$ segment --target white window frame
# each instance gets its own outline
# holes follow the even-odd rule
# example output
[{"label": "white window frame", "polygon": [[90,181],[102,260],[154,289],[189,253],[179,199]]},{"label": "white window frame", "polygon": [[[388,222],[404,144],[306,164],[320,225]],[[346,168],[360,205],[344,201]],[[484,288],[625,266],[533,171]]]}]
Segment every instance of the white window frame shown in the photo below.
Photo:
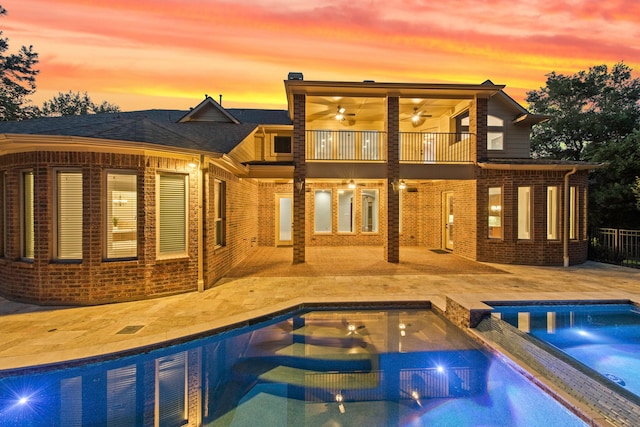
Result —
[{"label": "white window frame", "polygon": [[[108,260],[131,259],[137,258],[138,244],[138,218],[137,214],[138,208],[138,174],[132,170],[105,170],[105,191],[106,207],[104,215],[104,226],[105,230],[104,257]],[[134,194],[125,196],[124,202],[113,199],[113,190],[109,193],[110,186],[109,181],[111,176],[125,176],[134,178]],[[125,233],[128,235],[134,234],[134,242],[131,248],[131,253],[119,256],[113,246],[114,238],[116,234]],[[130,216],[124,218],[117,216],[119,222],[114,223],[114,211],[119,209],[121,203],[126,203],[128,210],[132,211]]]},{"label": "white window frame", "polygon": [[[156,243],[157,259],[168,259],[186,257],[188,256],[189,240],[188,226],[189,224],[189,196],[188,175],[168,172],[159,172],[156,176],[156,216],[157,220],[156,227]],[[163,178],[179,180],[178,178],[182,179],[184,183],[184,212],[183,216],[184,220],[184,230],[182,235],[184,239],[183,249],[172,250],[162,249],[162,239],[163,235],[162,226],[163,218],[162,220],[163,213],[161,185]]]},{"label": "white window frame", "polygon": [[[35,253],[35,215],[34,211],[35,205],[35,175],[33,170],[21,170],[20,189],[20,245],[21,243],[20,252],[21,258],[27,260],[33,260]],[[29,189],[31,194],[26,194]]]},{"label": "white window frame", "polygon": [[[54,169],[54,246],[54,259],[64,261],[81,261],[83,257],[83,175],[81,170],[77,169]],[[74,192],[67,194],[62,192],[68,187],[60,181],[66,176],[72,179],[70,190]],[[78,195],[76,186],[78,177],[80,186]]]},{"label": "white window frame", "polygon": [[527,240],[531,239],[531,216],[532,208],[531,204],[532,198],[531,196],[532,192],[532,187],[528,186],[518,187],[518,239],[523,240]]},{"label": "white window frame", "polygon": [[[354,189],[338,189],[338,230],[337,230],[339,234],[351,234],[355,233],[356,192]],[[351,202],[348,208],[347,208],[343,199],[349,195],[351,196]],[[342,229],[346,226],[350,227],[348,230]]]},{"label": "white window frame", "polygon": [[[314,234],[332,234],[333,213],[332,189],[316,189],[314,192]],[[319,225],[323,227],[319,229]]]},{"label": "white window frame", "polygon": [[215,245],[219,247],[226,245],[226,183],[227,182],[215,179],[214,182],[214,223]]},{"label": "white window frame", "polygon": [[559,238],[558,229],[558,186],[548,186],[547,189],[547,240],[556,240]]},{"label": "white window frame", "polygon": [[577,210],[578,194],[576,186],[571,186],[569,189],[569,239],[573,240],[577,240]]},{"label": "white window frame", "polygon": [[[503,187],[488,187],[488,238],[494,240],[503,239],[504,232],[503,215],[504,206]],[[499,236],[492,236],[492,229],[499,229]],[[498,203],[494,200],[492,205],[492,195],[495,200],[495,196],[498,196]]]},{"label": "white window frame", "polygon": [[[380,193],[379,189],[375,188],[363,188],[360,193],[361,210],[360,219],[361,224],[360,229],[363,234],[375,234],[379,232],[380,227],[379,220],[380,222],[380,217],[379,213],[380,209]],[[365,222],[367,218],[365,214],[365,203],[364,198],[367,197],[369,192],[373,192],[375,194],[372,209],[372,230],[365,229]]]}]

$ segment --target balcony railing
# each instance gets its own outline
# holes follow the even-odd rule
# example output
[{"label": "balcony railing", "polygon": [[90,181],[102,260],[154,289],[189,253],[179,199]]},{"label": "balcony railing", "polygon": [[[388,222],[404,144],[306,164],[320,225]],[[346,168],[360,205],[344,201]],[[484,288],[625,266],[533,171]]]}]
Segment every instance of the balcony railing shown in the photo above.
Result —
[{"label": "balcony railing", "polygon": [[[373,131],[319,130],[306,131],[306,161],[346,161],[383,162],[387,160],[387,132]],[[402,163],[430,164],[443,163],[468,163],[473,161],[471,157],[471,134],[462,132],[454,133],[412,132],[399,132],[400,149],[399,156]]]},{"label": "balcony railing", "polygon": [[462,132],[454,133],[412,132],[400,132],[400,162],[405,163],[427,164],[446,163],[465,163],[472,162],[471,155],[471,134]]},{"label": "balcony railing", "polygon": [[386,160],[386,133],[377,131],[318,130],[306,131],[306,160],[355,161],[362,161],[373,162]]}]

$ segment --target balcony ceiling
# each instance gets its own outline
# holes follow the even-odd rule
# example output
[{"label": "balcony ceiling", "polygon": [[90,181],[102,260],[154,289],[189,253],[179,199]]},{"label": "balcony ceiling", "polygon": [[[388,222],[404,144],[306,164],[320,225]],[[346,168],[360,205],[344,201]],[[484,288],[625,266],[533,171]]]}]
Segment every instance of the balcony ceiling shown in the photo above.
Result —
[{"label": "balcony ceiling", "polygon": [[[331,96],[308,96],[306,106],[307,121],[326,120],[334,120],[339,106],[345,109],[344,115],[348,119],[352,118],[360,122],[380,122],[385,120],[386,115],[385,98],[373,97]],[[455,112],[461,110],[462,106],[470,103],[470,99],[412,98],[400,98],[400,120],[410,120],[412,115],[416,111],[423,115],[428,115],[434,117],[449,116]]]}]

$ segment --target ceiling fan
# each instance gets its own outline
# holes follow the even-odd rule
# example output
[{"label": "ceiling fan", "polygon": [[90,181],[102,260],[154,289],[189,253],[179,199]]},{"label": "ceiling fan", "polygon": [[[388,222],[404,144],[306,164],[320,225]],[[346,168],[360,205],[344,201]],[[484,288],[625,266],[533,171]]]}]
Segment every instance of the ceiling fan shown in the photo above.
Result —
[{"label": "ceiling fan", "polygon": [[416,107],[415,107],[412,114],[404,119],[402,120],[411,120],[414,126],[416,126],[420,124],[425,118],[429,118],[433,116],[432,115],[422,112]]},{"label": "ceiling fan", "polygon": [[356,123],[355,122],[355,118],[356,114],[354,113],[347,113],[345,108],[339,105],[338,105],[335,117],[335,119],[341,122],[342,124],[351,126]]}]

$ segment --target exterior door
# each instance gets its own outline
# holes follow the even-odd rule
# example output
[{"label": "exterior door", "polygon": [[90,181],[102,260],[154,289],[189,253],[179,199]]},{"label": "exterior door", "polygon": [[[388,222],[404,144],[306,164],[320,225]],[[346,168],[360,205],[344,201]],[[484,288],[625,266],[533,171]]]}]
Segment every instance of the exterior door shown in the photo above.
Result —
[{"label": "exterior door", "polygon": [[276,194],[276,201],[276,246],[287,246],[293,244],[292,236],[293,212],[293,198],[291,194]]},{"label": "exterior door", "polygon": [[443,195],[443,244],[444,248],[449,250],[453,250],[454,240],[453,233],[454,229],[453,192],[444,192]]}]

